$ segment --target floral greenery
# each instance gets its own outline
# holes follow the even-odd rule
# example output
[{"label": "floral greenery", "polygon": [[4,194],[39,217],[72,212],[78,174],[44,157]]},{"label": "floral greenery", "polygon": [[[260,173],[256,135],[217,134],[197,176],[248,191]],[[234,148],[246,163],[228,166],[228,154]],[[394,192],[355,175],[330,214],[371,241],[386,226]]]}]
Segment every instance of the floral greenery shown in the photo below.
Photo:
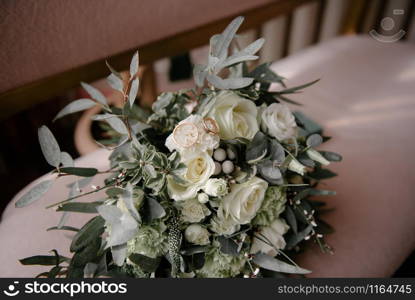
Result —
[{"label": "floral greenery", "polygon": [[[48,206],[64,213],[58,225],[48,230],[68,230],[76,232],[70,247],[72,258],[62,257],[55,250],[51,256],[35,256],[21,260],[21,264],[38,264],[52,266],[52,270],[39,275],[50,277],[90,277],[107,276],[156,277],[251,277],[290,274],[306,274],[311,271],[299,267],[291,257],[305,245],[306,240],[314,240],[324,252],[332,251],[323,238],[330,227],[318,218],[323,202],[315,201],[314,196],[335,195],[333,191],[317,189],[319,182],[337,175],[324,167],[331,162],[341,161],[341,155],[331,152],[314,150],[330,138],[322,137],[322,128],[299,112],[292,113],[283,102],[298,104],[287,96],[298,92],[315,82],[288,88],[281,77],[264,64],[250,70],[247,62],[255,60],[264,40],[259,39],[241,50],[236,46],[235,35],[244,18],[238,16],[222,33],[211,37],[207,65],[196,65],[194,69],[196,89],[161,94],[153,105],[151,115],[134,104],[139,87],[138,70],[138,52],[133,56],[127,79],[108,65],[111,72],[107,79],[112,88],[122,93],[124,100],[123,108],[110,107],[102,92],[85,83],[81,84],[92,98],[75,100],[60,111],[55,119],[99,105],[103,113],[93,116],[94,120],[106,123],[111,133],[112,147],[101,145],[111,150],[109,171],[100,172],[96,169],[75,167],[73,160],[68,153],[62,152],[52,133],[43,125],[39,130],[39,142],[46,160],[53,168],[56,178],[72,175],[82,177],[71,184],[68,199]],[[52,179],[40,183],[18,200],[16,207],[23,207],[41,198],[53,184]],[[73,212],[93,213],[94,217],[80,229],[65,225],[68,214]],[[90,183],[93,176],[103,173],[108,175],[103,186],[81,194]],[[81,202],[75,200],[104,189],[108,198],[95,202]],[[280,85],[280,90],[270,91],[271,84]]]}]

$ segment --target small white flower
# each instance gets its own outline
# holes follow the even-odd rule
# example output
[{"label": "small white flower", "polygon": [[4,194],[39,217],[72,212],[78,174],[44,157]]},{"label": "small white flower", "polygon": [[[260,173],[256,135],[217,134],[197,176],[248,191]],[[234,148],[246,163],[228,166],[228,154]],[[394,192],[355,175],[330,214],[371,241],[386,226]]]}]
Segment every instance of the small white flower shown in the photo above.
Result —
[{"label": "small white flower", "polygon": [[221,197],[227,194],[228,190],[227,189],[227,183],[224,179],[218,178],[212,178],[207,181],[207,182],[204,188],[203,189],[205,192],[207,194],[214,197]]},{"label": "small white flower", "polygon": [[206,228],[205,228],[198,224],[192,224],[185,229],[184,235],[186,240],[191,243],[198,245],[207,245],[210,243],[209,239],[210,235]]},{"label": "small white flower", "polygon": [[204,118],[199,115],[191,115],[177,124],[173,132],[166,140],[165,146],[171,151],[178,150],[183,156],[183,152],[191,152],[198,151],[202,152],[206,151],[210,151],[218,147],[220,138],[218,134],[219,130],[215,121],[209,118]]},{"label": "small white flower", "polygon": [[262,124],[261,124],[263,131],[264,131],[281,141],[288,139],[293,138],[297,136],[297,125],[294,116],[286,105],[279,103],[273,103],[262,111],[261,119],[262,117]]},{"label": "small white flower", "polygon": [[239,184],[232,184],[230,193],[225,196],[218,211],[218,218],[225,219],[231,218],[236,224],[247,224],[254,218],[262,203],[268,186],[267,182],[255,176],[243,183]]},{"label": "small white flower", "polygon": [[293,158],[290,162],[288,166],[288,169],[299,174],[303,176],[306,170],[306,167],[299,162],[298,160]]},{"label": "small white flower", "polygon": [[306,152],[309,158],[320,163],[325,166],[328,166],[330,163],[327,159],[322,156],[319,152],[314,149],[311,148],[306,151]]},{"label": "small white flower", "polygon": [[250,100],[243,98],[231,91],[222,91],[211,101],[216,101],[208,116],[216,120],[220,130],[219,134],[222,139],[233,139],[239,137],[250,139],[252,139],[259,129],[257,118],[258,111],[256,105]]},{"label": "small white flower", "polygon": [[197,197],[198,201],[203,204],[207,203],[209,200],[209,196],[205,193],[199,193]]},{"label": "small white flower", "polygon": [[182,219],[184,222],[195,223],[202,221],[205,217],[210,215],[211,213],[210,211],[205,204],[200,203],[197,199],[191,199],[183,201],[182,201],[179,206],[181,207],[181,215]]},{"label": "small white flower", "polygon": [[260,227],[260,228],[257,234],[260,239],[254,237],[252,244],[250,252],[254,254],[260,252],[273,256],[277,255],[277,249],[283,249],[286,245],[283,235],[288,231],[289,227],[283,219],[276,219],[269,226],[265,227]]}]

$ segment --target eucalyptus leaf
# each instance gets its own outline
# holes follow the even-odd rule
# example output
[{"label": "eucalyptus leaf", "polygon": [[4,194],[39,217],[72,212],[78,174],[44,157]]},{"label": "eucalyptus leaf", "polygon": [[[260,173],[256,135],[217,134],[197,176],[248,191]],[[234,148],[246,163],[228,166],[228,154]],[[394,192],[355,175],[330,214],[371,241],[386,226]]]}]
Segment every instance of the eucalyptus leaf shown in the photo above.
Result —
[{"label": "eucalyptus leaf", "polygon": [[52,180],[47,180],[37,184],[32,188],[25,194],[15,203],[15,207],[20,208],[28,205],[34,202],[39,199],[48,191],[51,186],[53,182]]},{"label": "eucalyptus leaf", "polygon": [[101,205],[102,205],[102,201],[97,201],[95,202],[72,202],[66,203],[58,207],[57,211],[66,211],[70,212],[87,213],[97,213],[97,207]]},{"label": "eucalyptus leaf", "polygon": [[128,130],[126,126],[123,121],[119,118],[114,116],[115,117],[105,119],[105,120],[114,130],[123,135],[127,135],[128,134]]},{"label": "eucalyptus leaf", "polygon": [[139,67],[139,55],[138,51],[136,51],[132,58],[130,65],[130,74],[131,78],[137,75],[137,74]]},{"label": "eucalyptus leaf", "polygon": [[283,184],[282,174],[281,173],[280,169],[276,166],[274,162],[270,160],[266,160],[259,163],[258,166],[259,173],[260,173],[262,177],[272,185],[279,185]]},{"label": "eucalyptus leaf", "polygon": [[285,210],[285,214],[288,224],[294,233],[295,234],[297,234],[298,228],[297,221],[294,213],[292,209],[289,205],[287,205]]},{"label": "eucalyptus leaf", "polygon": [[304,240],[305,237],[309,235],[312,231],[313,228],[312,225],[310,225],[306,227],[306,228],[294,235],[289,239],[288,239],[286,247],[288,248],[286,249],[291,249],[299,243]]},{"label": "eucalyptus leaf", "polygon": [[87,84],[88,83],[81,82],[81,85],[87,92],[91,97],[93,99],[97,101],[105,106],[108,106],[107,100],[105,96],[97,89],[91,85]]},{"label": "eucalyptus leaf", "polygon": [[33,256],[18,260],[23,265],[39,265],[48,266],[57,265],[65,261],[66,261],[70,260],[67,258],[62,256],[58,256],[58,257],[54,255],[49,256],[45,255],[40,255],[36,256]]},{"label": "eucalyptus leaf", "polygon": [[59,170],[63,173],[79,176],[86,177],[91,177],[95,176],[98,172],[98,170],[94,168],[73,167],[72,167],[64,167]]},{"label": "eucalyptus leaf", "polygon": [[113,89],[118,91],[122,93],[123,91],[123,80],[119,77],[112,73],[107,77],[107,81],[108,83]]},{"label": "eucalyptus leaf", "polygon": [[195,83],[198,87],[202,87],[206,78],[207,74],[206,66],[204,65],[196,64],[193,69],[193,75]]},{"label": "eucalyptus leaf", "polygon": [[291,265],[272,257],[266,254],[260,253],[255,255],[252,261],[257,265],[262,268],[273,271],[278,272],[292,274],[307,274],[311,273],[311,271],[301,268],[297,266]]},{"label": "eucalyptus leaf", "polygon": [[72,102],[67,105],[57,114],[53,120],[54,121],[67,115],[81,111],[88,109],[95,106],[96,102],[86,98],[82,98],[84,99],[79,99]]},{"label": "eucalyptus leaf", "polygon": [[43,125],[43,126],[38,129],[38,137],[42,152],[47,162],[52,166],[57,168],[60,164],[61,160],[61,153],[60,148],[55,138],[49,128]]},{"label": "eucalyptus leaf", "polygon": [[51,227],[47,229],[47,231],[60,230],[65,230],[69,231],[78,232],[79,230],[80,229],[70,226],[63,226],[59,227],[57,226],[53,226],[55,227]]},{"label": "eucalyptus leaf", "polygon": [[113,260],[116,265],[118,266],[122,266],[124,263],[127,256],[127,245],[125,242],[124,244],[111,247],[111,251]]},{"label": "eucalyptus leaf", "polygon": [[252,140],[248,145],[246,151],[246,156],[245,154],[246,161],[250,164],[256,163],[263,159],[266,155],[268,152],[268,140],[264,134],[260,131],[258,131]]},{"label": "eucalyptus leaf", "polygon": [[90,262],[86,264],[84,268],[84,278],[93,278],[95,274],[96,270],[97,272],[98,265]]},{"label": "eucalyptus leaf", "polygon": [[217,239],[220,244],[220,249],[222,253],[227,254],[233,256],[237,256],[239,253],[238,248],[239,250],[239,247],[237,243],[230,238],[227,238],[223,236],[219,236]]},{"label": "eucalyptus leaf", "polygon": [[70,154],[66,152],[61,152],[61,163],[63,167],[73,167],[74,165],[74,161]]},{"label": "eucalyptus leaf", "polygon": [[145,213],[142,215],[145,216],[147,221],[151,222],[151,221],[156,219],[163,218],[166,214],[165,210],[164,209],[157,200],[154,199],[150,197],[146,197],[146,200],[143,208]]},{"label": "eucalyptus leaf", "polygon": [[130,107],[132,107],[134,103],[137,96],[138,91],[139,87],[139,79],[137,76],[131,83],[131,85],[128,97],[128,101],[130,105]]},{"label": "eucalyptus leaf", "polygon": [[83,226],[77,233],[72,240],[70,247],[70,252],[75,252],[81,249],[90,243],[98,237],[104,232],[104,226],[105,222],[103,218],[99,216],[96,216]]},{"label": "eucalyptus leaf", "polygon": [[138,265],[143,271],[150,273],[155,272],[158,267],[160,263],[160,258],[152,258],[141,254],[135,253],[133,253],[128,257],[133,263]]},{"label": "eucalyptus leaf", "polygon": [[225,90],[228,89],[239,89],[245,87],[249,85],[253,82],[253,78],[244,77],[242,78],[233,78],[223,79],[218,76],[212,74],[208,74],[207,76],[207,80],[216,88]]},{"label": "eucalyptus leaf", "polygon": [[218,36],[215,45],[212,50],[212,55],[218,58],[222,58],[226,56],[229,46],[237,31],[242,23],[244,19],[242,16],[238,16],[240,17],[235,18],[226,28],[220,36]]},{"label": "eucalyptus leaf", "polygon": [[316,147],[320,145],[323,141],[323,139],[320,134],[314,133],[307,138],[306,143],[308,147]]},{"label": "eucalyptus leaf", "polygon": [[339,154],[334,152],[326,151],[319,151],[323,156],[324,157],[329,161],[335,162],[339,162],[342,161],[342,156]]}]

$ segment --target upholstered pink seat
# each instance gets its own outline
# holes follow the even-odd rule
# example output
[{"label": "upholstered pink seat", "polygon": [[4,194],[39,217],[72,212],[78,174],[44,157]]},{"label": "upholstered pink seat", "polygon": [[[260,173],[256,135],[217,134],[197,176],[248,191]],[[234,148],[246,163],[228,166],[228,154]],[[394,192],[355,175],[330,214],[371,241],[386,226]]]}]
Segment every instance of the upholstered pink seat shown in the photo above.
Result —
[{"label": "upholstered pink seat", "polygon": [[[328,237],[328,242],[336,249],[333,256],[320,254],[317,248],[308,251],[300,257],[299,263],[303,266],[314,270],[313,276],[363,277],[390,276],[415,247],[415,218],[411,217],[415,209],[414,189],[415,175],[415,162],[412,157],[415,150],[412,131],[415,127],[415,46],[401,43],[384,44],[366,37],[345,37],[315,46],[278,62],[273,65],[274,70],[288,79],[288,84],[293,85],[318,78],[322,80],[294,98],[304,104],[303,111],[324,126],[333,139],[324,145],[324,149],[340,152],[344,157],[343,162],[331,166],[340,176],[326,182],[324,188],[337,190],[338,196],[327,198],[330,207],[336,207],[335,211],[327,215],[326,220],[336,228],[336,232]],[[71,181],[64,177],[46,196],[44,200],[22,209],[14,209],[14,203],[21,193],[7,207],[0,225],[0,241],[3,246],[0,250],[0,277],[32,276],[42,271],[43,267],[24,267],[17,262],[19,258],[43,253],[56,248],[63,254],[67,254],[69,242],[66,233],[57,231],[45,232],[46,228],[56,225],[61,214],[50,210],[41,209],[48,204],[64,199],[67,193],[66,184]],[[102,170],[107,167],[107,151],[101,150],[78,159],[77,164],[85,166],[95,166]],[[78,227],[88,219],[89,215],[73,214],[67,224]]]}]

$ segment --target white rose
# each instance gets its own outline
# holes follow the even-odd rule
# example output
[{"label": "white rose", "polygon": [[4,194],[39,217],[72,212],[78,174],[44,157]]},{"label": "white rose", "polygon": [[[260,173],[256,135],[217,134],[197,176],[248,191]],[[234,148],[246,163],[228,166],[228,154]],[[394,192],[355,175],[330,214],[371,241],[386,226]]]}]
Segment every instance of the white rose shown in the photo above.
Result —
[{"label": "white rose", "polygon": [[198,224],[193,224],[189,226],[185,229],[184,235],[186,240],[191,243],[199,245],[207,245],[210,243],[209,238],[210,235],[206,228],[205,228]]},{"label": "white rose", "polygon": [[262,203],[268,186],[267,182],[257,177],[252,177],[251,179],[241,184],[232,184],[230,193],[223,198],[218,212],[218,216],[223,219],[231,218],[236,224],[247,224],[254,218]]},{"label": "white rose", "polygon": [[181,217],[184,222],[195,223],[202,221],[205,217],[210,215],[211,213],[210,211],[205,204],[200,203],[195,197],[194,199],[190,199],[183,201],[180,203],[181,211]]},{"label": "white rose", "polygon": [[[252,244],[250,252],[253,254],[260,252],[267,254],[271,256],[274,256],[278,254],[277,249],[283,249],[286,245],[283,235],[288,231],[289,227],[283,219],[277,219],[271,223],[270,226],[264,227],[260,227],[258,236],[262,239],[254,238]],[[263,239],[269,243],[265,243]],[[270,243],[273,247],[269,245]]]},{"label": "white rose", "polygon": [[221,138],[226,140],[241,137],[249,139],[252,139],[259,129],[257,118],[258,111],[256,105],[251,100],[245,99],[230,91],[221,91],[213,100],[215,103],[212,109],[207,115],[211,117],[217,121],[220,131],[219,133]]},{"label": "white rose", "polygon": [[281,141],[298,136],[297,135],[297,126],[294,116],[286,105],[279,103],[274,103],[263,110],[261,115],[262,121],[262,130]]},{"label": "white rose", "polygon": [[218,178],[213,178],[208,180],[204,188],[203,187],[204,192],[210,196],[217,197],[221,197],[227,194],[228,190],[227,189],[227,183],[224,179]]},{"label": "white rose", "polygon": [[183,174],[183,178],[185,182],[176,182],[172,176],[167,176],[167,182],[168,192],[171,198],[175,200],[183,200],[192,198],[196,197],[199,190],[203,188],[208,180],[214,172],[215,168],[215,164],[213,160],[209,154],[205,152],[198,152],[190,153],[190,152],[185,155],[181,157],[182,161],[187,167],[185,173]]},{"label": "white rose", "polygon": [[185,151],[191,152],[198,151],[202,152],[212,150],[218,147],[220,139],[218,134],[219,130],[217,123],[212,118],[204,118],[199,115],[190,115],[190,116],[178,123],[174,130],[168,137],[165,144],[170,151],[178,150],[181,154]]}]

